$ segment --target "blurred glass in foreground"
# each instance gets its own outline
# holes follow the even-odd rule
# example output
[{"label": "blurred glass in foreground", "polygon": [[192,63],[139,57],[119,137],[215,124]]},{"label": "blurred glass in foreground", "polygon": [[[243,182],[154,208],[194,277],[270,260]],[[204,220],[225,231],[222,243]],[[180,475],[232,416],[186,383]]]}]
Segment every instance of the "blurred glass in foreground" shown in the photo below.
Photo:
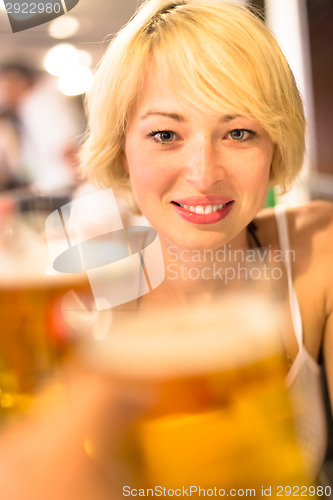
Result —
[{"label": "blurred glass in foreground", "polygon": [[[118,478],[119,497],[132,488],[153,489],[158,486],[174,491],[197,486],[206,490],[223,489],[227,492],[232,488],[254,488],[258,496],[262,496],[262,488],[272,488],[270,497],[276,495],[278,486],[299,486],[308,484],[294,430],[293,412],[285,386],[286,369],[279,333],[284,323],[279,317],[280,311],[260,295],[244,295],[239,293],[221,297],[214,305],[175,309],[171,312],[158,310],[155,314],[135,313],[131,320],[117,324],[117,315],[111,332],[99,342],[86,342],[82,347],[81,355],[87,366],[108,374],[123,387],[123,396],[118,408],[119,424],[116,440],[108,441],[106,429],[95,428],[87,438],[86,447],[88,454],[113,478]],[[203,496],[198,493],[192,492],[191,497]]]}]

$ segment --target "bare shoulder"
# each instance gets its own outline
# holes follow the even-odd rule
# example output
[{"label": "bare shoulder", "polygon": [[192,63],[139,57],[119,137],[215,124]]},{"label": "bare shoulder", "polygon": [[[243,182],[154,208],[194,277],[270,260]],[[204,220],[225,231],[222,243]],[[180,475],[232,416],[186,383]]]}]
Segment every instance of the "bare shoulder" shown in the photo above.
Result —
[{"label": "bare shoulder", "polygon": [[[303,247],[304,243],[315,243],[318,251],[321,246],[323,250],[330,248],[333,250],[333,203],[328,201],[316,200],[300,206],[287,208],[288,228],[292,247]],[[274,209],[270,208],[261,210],[255,220],[258,224],[262,236],[265,241],[267,234],[271,236],[274,241],[274,234],[276,226],[276,221]]]},{"label": "bare shoulder", "polygon": [[[288,224],[288,230],[290,242],[290,247],[295,251],[295,258],[293,274],[296,279],[301,276],[308,277],[307,286],[318,281],[325,286],[326,290],[330,287],[332,290],[333,272],[333,203],[326,201],[318,200],[296,207],[290,207],[286,209]],[[273,247],[279,248],[280,244],[276,224],[274,209],[265,209],[259,213],[256,219],[259,229],[259,235],[264,245],[272,244]]]},{"label": "bare shoulder", "polygon": [[331,254],[333,250],[333,203],[326,201],[318,200],[313,201],[301,206],[288,209],[288,223],[290,235],[293,245],[297,250],[301,246],[305,250],[303,245],[308,248],[311,247],[312,251],[318,256],[326,254]]},{"label": "bare shoulder", "polygon": [[315,222],[323,218],[327,221],[333,223],[333,202],[329,201],[321,200],[315,200],[302,205],[297,207],[293,207],[287,210],[292,215],[296,216],[300,219],[305,219],[309,222]]},{"label": "bare shoulder", "polygon": [[295,277],[300,289],[307,287],[311,292],[312,298],[317,297],[321,302],[326,318],[333,310],[333,289],[332,285],[333,279],[333,204],[325,201],[314,201],[302,206],[288,210],[288,218],[290,239],[292,248],[296,250],[296,259],[294,265]]}]

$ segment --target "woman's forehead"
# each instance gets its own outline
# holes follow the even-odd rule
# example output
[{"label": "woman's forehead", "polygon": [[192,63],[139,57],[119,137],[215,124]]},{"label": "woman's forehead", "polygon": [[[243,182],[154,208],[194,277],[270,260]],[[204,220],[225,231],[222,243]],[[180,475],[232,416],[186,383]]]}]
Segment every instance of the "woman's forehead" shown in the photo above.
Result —
[{"label": "woman's forehead", "polygon": [[151,106],[163,104],[163,102],[167,103],[171,101],[175,101],[182,100],[182,93],[171,75],[166,72],[163,67],[157,63],[150,63],[147,67],[144,74],[142,90],[138,96],[138,107],[145,107],[146,105]]},{"label": "woman's forehead", "polygon": [[221,115],[238,115],[249,116],[250,114],[244,107],[235,104],[231,104],[229,96],[224,96],[216,91],[210,93],[209,84],[203,85],[201,89],[194,86],[189,87],[185,74],[182,82],[182,75],[173,71],[169,71],[166,66],[151,60],[145,69],[141,89],[138,93],[134,110],[135,114],[139,114],[143,116],[165,111],[170,114],[175,113],[179,114],[180,109],[184,114],[208,110],[215,111]]}]

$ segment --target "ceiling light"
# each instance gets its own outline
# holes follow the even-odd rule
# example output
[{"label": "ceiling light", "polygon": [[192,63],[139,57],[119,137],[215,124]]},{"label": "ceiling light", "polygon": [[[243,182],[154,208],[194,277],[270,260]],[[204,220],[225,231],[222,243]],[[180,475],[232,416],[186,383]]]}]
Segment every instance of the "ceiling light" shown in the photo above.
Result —
[{"label": "ceiling light", "polygon": [[66,72],[71,68],[77,64],[79,59],[79,55],[77,49],[73,45],[69,44],[58,44],[48,51],[44,61],[44,66],[46,70],[52,75],[59,76]]},{"label": "ceiling light", "polygon": [[92,65],[92,57],[90,53],[84,50],[78,50],[78,65],[89,67]]},{"label": "ceiling light", "polygon": [[78,30],[80,25],[79,21],[74,17],[69,15],[65,15],[53,20],[50,24],[48,30],[49,35],[53,38],[58,39],[64,39],[73,36]]},{"label": "ceiling light", "polygon": [[60,91],[65,95],[69,96],[73,96],[82,94],[86,92],[89,88],[92,82],[93,76],[91,71],[87,67],[83,66],[76,66],[61,76],[58,83]]}]

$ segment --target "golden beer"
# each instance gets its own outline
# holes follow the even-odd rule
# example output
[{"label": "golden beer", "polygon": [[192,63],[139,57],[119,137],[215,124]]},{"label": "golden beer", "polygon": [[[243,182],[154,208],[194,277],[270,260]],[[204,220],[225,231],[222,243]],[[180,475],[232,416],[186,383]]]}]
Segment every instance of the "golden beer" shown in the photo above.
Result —
[{"label": "golden beer", "polygon": [[[38,285],[21,283],[21,285],[9,287],[0,282],[0,320],[1,324],[0,337],[0,405],[1,419],[13,412],[18,412],[24,409],[30,402],[33,394],[54,376],[56,366],[65,354],[70,344],[64,320],[62,314],[62,298],[70,289],[75,288],[73,283],[62,284],[53,282],[51,277],[49,281]],[[84,285],[76,284],[77,289],[84,289]]]},{"label": "golden beer", "polygon": [[227,299],[210,307],[201,307],[175,310],[172,315],[164,311],[148,315],[139,315],[131,321],[114,328],[108,337],[97,344],[86,346],[82,355],[89,364],[112,375],[124,388],[119,413],[120,426],[116,441],[110,447],[106,439],[100,439],[97,432],[90,440],[90,454],[119,480],[119,497],[125,487],[152,493],[163,487],[170,496],[192,487],[192,498],[203,496],[203,491],[225,490],[225,497],[231,489],[255,489],[259,497],[262,486],[305,484],[306,480],[294,432],[292,411],[284,385],[285,369],[278,332],[279,327],[272,306],[262,299],[238,296]]},{"label": "golden beer", "polygon": [[82,293],[90,287],[85,275],[64,275],[53,271],[43,236],[37,233],[15,216],[2,221],[2,231],[0,239],[0,423],[7,421],[28,408],[38,392],[49,380],[54,380],[55,370],[60,360],[65,354],[71,342],[68,336],[68,329],[64,319],[63,298],[68,291],[72,289]]}]

